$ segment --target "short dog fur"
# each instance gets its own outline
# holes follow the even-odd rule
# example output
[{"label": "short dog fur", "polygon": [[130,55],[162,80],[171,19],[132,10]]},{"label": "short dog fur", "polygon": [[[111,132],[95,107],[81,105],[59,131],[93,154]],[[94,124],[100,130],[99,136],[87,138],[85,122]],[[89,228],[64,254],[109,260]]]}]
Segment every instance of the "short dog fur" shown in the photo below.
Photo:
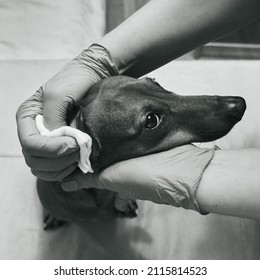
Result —
[{"label": "short dog fur", "polygon": [[[182,96],[166,90],[151,78],[136,79],[124,76],[115,77],[107,78],[96,84],[89,90],[83,101],[75,120],[77,128],[89,134],[92,138],[92,152],[90,158],[93,170],[97,172],[116,162],[166,150],[182,145],[194,142],[206,142],[215,140],[227,134],[242,117],[246,108],[244,98],[232,96]],[[74,192],[67,192],[63,191],[59,182],[49,182],[38,180],[37,187],[39,197],[48,214],[45,218],[46,228],[50,228],[60,224],[60,221],[88,221],[98,219],[106,219],[121,215],[132,217],[136,216],[135,211],[138,205],[133,201],[129,200],[123,214],[114,208],[115,193],[106,190],[86,189]]]}]

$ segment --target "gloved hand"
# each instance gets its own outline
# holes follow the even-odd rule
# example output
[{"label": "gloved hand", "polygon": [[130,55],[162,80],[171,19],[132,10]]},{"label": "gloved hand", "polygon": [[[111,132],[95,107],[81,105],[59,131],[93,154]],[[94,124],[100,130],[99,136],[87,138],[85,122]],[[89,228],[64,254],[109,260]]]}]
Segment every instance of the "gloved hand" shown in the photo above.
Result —
[{"label": "gloved hand", "polygon": [[104,78],[118,74],[118,70],[109,53],[104,47],[94,44],[90,48],[83,51],[80,55],[69,62],[55,75],[49,80],[32,96],[21,105],[18,110],[16,115],[19,138],[27,165],[31,168],[33,174],[41,179],[55,181],[60,180],[67,176],[76,169],[79,156],[78,150],[79,148],[74,138],[68,137],[59,137],[55,138],[40,136],[35,124],[35,116],[43,113],[45,126],[50,130],[67,124],[66,123],[68,112],[78,105],[90,87],[95,83]]},{"label": "gloved hand", "polygon": [[216,147],[211,149],[199,148],[193,145],[185,145],[171,150],[125,161],[117,163],[107,168],[100,173],[96,174],[85,174],[77,170],[62,181],[62,186],[64,190],[73,191],[84,188],[93,188],[105,189],[117,192],[120,198],[124,198],[146,200],[152,201],[159,204],[165,204],[194,210],[203,213],[198,204],[196,197],[196,192],[200,182],[203,172],[210,162],[214,155]]}]

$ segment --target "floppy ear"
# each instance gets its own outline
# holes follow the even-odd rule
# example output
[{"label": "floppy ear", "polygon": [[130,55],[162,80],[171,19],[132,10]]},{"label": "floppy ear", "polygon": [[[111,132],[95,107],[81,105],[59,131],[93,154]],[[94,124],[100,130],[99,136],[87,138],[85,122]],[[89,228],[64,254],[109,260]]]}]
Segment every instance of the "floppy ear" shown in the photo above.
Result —
[{"label": "floppy ear", "polygon": [[78,106],[77,106],[69,104],[68,107],[69,105],[67,112],[66,124],[69,126],[75,127],[74,123],[77,119],[80,112],[80,108],[82,107]]},{"label": "floppy ear", "polygon": [[95,172],[99,171],[100,159],[101,152],[102,148],[102,143],[101,143],[97,134],[95,130],[97,126],[93,124],[93,120],[95,120],[95,116],[91,116],[91,108],[90,104],[87,104],[84,108],[82,105],[76,119],[75,127],[79,130],[86,134],[91,138],[92,142],[91,152],[90,157],[91,166],[94,171]]},{"label": "floppy ear", "polygon": [[50,131],[46,129],[43,123],[43,116],[41,115],[37,115],[35,120],[36,122],[36,126],[41,135],[51,137],[70,136],[74,138],[77,142],[80,148],[80,159],[78,163],[79,168],[85,173],[89,173],[87,172],[93,173],[93,169],[92,169],[90,161],[90,157],[92,150],[92,141],[91,137],[87,134],[75,128],[70,127],[68,126],[64,126],[59,128],[52,131]]}]

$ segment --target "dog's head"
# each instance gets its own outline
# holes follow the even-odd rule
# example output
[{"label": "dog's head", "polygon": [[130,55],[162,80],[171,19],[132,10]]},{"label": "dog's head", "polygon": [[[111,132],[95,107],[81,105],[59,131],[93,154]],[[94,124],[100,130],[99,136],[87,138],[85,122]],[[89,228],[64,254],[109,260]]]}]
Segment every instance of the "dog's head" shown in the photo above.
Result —
[{"label": "dog's head", "polygon": [[181,96],[163,89],[159,84],[149,78],[135,79],[124,76],[117,76],[102,80],[91,88],[83,101],[80,114],[78,118],[78,128],[92,136],[93,144],[91,158],[92,168],[96,171],[118,161],[165,150],[178,146],[194,142],[206,142],[215,140],[227,134],[236,123],[241,120],[246,107],[244,99],[240,97],[202,96]]}]

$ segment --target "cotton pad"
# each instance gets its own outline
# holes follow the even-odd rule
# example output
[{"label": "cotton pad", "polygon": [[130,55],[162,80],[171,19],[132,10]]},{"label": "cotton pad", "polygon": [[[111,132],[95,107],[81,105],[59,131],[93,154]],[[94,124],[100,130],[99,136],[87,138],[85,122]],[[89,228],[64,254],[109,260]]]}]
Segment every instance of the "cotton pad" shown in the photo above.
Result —
[{"label": "cotton pad", "polygon": [[80,148],[80,159],[78,163],[78,165],[82,172],[86,173],[91,172],[89,173],[93,173],[93,171],[91,167],[90,158],[89,160],[92,149],[92,141],[91,137],[87,134],[75,128],[70,127],[68,126],[64,126],[59,128],[52,131],[49,131],[44,125],[43,120],[43,116],[41,115],[37,115],[35,119],[36,123],[36,126],[40,134],[43,136],[53,137],[68,136],[75,138]]}]

